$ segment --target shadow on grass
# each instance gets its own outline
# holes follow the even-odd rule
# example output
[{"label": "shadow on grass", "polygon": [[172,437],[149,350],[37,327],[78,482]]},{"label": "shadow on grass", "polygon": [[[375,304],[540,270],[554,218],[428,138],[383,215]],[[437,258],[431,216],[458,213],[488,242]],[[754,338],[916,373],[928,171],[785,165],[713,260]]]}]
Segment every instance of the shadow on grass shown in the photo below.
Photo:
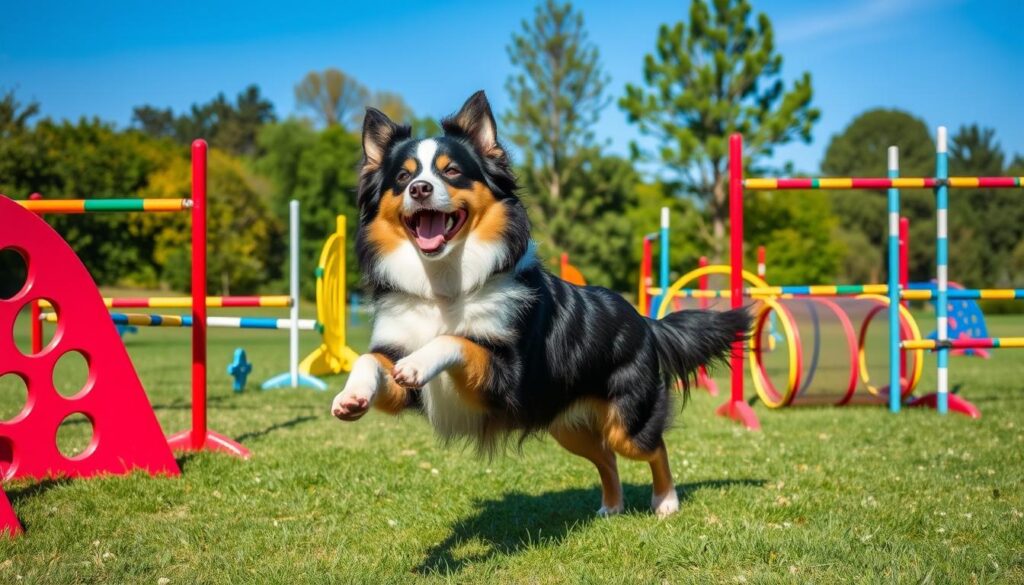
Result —
[{"label": "shadow on grass", "polygon": [[247,432],[237,436],[235,440],[239,442],[243,442],[252,439],[261,437],[278,430],[290,428],[305,422],[317,419],[318,417],[310,415],[296,417],[283,422],[275,423],[261,430]]},{"label": "shadow on grass", "polygon": [[[425,559],[413,570],[422,575],[436,574],[455,575],[468,565],[484,561],[494,556],[516,554],[542,543],[560,543],[573,531],[599,519],[595,513],[601,499],[601,491],[597,487],[586,489],[571,489],[534,495],[517,492],[506,494],[499,498],[479,502],[475,514],[458,522],[445,540],[428,550]],[[696,491],[706,489],[723,489],[731,487],[762,487],[766,480],[752,479],[702,481],[677,486],[681,505],[685,504]],[[629,484],[623,486],[625,499],[627,503],[626,514],[649,514],[650,485]],[[645,502],[645,506],[637,507],[635,502]],[[469,552],[478,550],[481,546],[487,550],[480,552]],[[459,551],[467,548],[465,554]]]}]

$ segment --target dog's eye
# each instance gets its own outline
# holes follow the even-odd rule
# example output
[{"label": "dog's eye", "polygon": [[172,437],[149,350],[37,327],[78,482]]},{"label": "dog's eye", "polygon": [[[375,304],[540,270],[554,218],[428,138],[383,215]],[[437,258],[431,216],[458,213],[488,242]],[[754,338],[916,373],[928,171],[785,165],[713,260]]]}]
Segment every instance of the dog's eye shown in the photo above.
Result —
[{"label": "dog's eye", "polygon": [[400,170],[396,176],[396,182],[402,183],[408,180],[412,176],[408,171],[403,169],[404,170]]},{"label": "dog's eye", "polygon": [[461,171],[457,167],[453,165],[448,165],[443,172],[446,177],[451,178],[455,178],[461,175]]}]

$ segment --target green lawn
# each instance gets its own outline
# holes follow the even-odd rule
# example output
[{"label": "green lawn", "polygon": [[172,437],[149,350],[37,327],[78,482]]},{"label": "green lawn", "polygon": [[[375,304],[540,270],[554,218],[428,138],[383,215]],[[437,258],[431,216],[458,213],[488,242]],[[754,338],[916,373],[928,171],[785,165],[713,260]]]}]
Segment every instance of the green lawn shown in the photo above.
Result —
[{"label": "green lawn", "polygon": [[[344,379],[333,379],[331,392],[281,390],[233,394],[224,370],[235,347],[245,347],[254,363],[256,383],[286,368],[287,345],[284,333],[214,330],[210,340],[210,427],[244,442],[254,454],[247,462],[212,453],[181,457],[181,478],[152,478],[143,474],[87,480],[6,483],[5,488],[28,532],[20,539],[0,542],[0,583],[198,583],[393,582],[426,581],[559,583],[570,582],[938,582],[1024,582],[1024,353],[1005,350],[988,361],[954,357],[951,380],[984,411],[982,421],[910,410],[895,416],[875,407],[771,410],[756,406],[764,432],[750,433],[711,415],[719,400],[698,391],[667,438],[682,500],[681,512],[660,522],[647,511],[650,477],[646,464],[622,462],[628,512],[607,520],[593,516],[599,504],[598,476],[589,464],[561,450],[549,439],[527,441],[522,452],[484,461],[460,448],[441,448],[422,419],[372,413],[357,423],[343,424],[329,417],[330,401]],[[186,428],[189,422],[188,331],[147,329],[127,341],[133,360],[166,433]],[[994,336],[1024,332],[1024,317],[993,317],[989,322]],[[78,423],[61,435],[69,444],[84,441],[89,427]],[[934,361],[928,356],[921,388],[932,385]],[[353,332],[353,346],[365,347],[366,324]],[[0,386],[0,403],[10,410],[15,394]],[[315,336],[305,335],[303,353],[315,346]]]}]

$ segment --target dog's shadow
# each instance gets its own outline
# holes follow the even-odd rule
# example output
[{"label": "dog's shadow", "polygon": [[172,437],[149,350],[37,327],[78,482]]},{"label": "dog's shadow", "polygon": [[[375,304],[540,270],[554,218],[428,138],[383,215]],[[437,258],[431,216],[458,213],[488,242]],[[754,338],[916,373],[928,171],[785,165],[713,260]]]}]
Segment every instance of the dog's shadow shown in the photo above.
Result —
[{"label": "dog's shadow", "polygon": [[[534,495],[515,492],[506,494],[499,498],[480,501],[474,514],[458,522],[445,540],[429,549],[424,560],[414,570],[424,575],[435,574],[450,575],[459,573],[465,566],[486,560],[497,555],[517,554],[542,542],[559,544],[572,532],[596,520],[595,509],[600,500],[601,490],[595,487],[586,489],[579,488]],[[746,479],[701,481],[677,486],[681,505],[685,505],[696,491],[706,489],[719,489],[736,486],[763,486],[766,480]],[[650,497],[650,485],[628,484],[623,487],[626,502],[648,502]],[[640,513],[651,514],[647,507],[627,506],[626,514]]]}]

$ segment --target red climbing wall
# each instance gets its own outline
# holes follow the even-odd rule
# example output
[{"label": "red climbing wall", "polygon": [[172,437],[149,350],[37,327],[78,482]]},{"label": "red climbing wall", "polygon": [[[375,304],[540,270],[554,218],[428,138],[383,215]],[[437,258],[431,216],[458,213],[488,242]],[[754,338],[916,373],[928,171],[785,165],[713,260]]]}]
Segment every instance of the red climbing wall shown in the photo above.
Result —
[{"label": "red climbing wall", "polygon": [[[0,422],[0,481],[23,477],[42,478],[56,476],[86,477],[104,473],[121,474],[136,468],[155,474],[178,475],[179,469],[131,362],[92,278],[70,247],[46,222],[0,195],[0,249],[13,248],[21,254],[27,266],[27,279],[23,288],[10,299],[0,299],[0,376],[12,373],[22,378],[27,388],[27,402],[14,418]],[[17,313],[34,299],[48,299],[55,307],[59,321],[53,338],[38,355],[24,355],[15,344],[13,334]],[[68,351],[81,352],[88,364],[88,375],[83,389],[67,398],[56,391],[52,379],[55,362]],[[82,413],[92,422],[93,436],[86,450],[68,459],[57,449],[56,432],[62,421],[74,413]],[[4,529],[5,497],[0,502],[0,534]]]}]

